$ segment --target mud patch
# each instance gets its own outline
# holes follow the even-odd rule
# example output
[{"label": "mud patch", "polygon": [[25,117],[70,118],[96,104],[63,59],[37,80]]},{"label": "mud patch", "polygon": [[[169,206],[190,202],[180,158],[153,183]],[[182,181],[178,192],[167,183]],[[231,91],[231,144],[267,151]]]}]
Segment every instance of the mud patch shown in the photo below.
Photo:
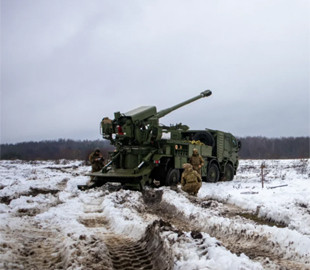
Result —
[{"label": "mud patch", "polygon": [[197,230],[200,228],[193,227],[189,222],[188,218],[183,215],[185,214],[174,205],[162,200],[163,190],[149,190],[142,195],[143,199],[145,203],[146,209],[145,207],[146,212],[155,216],[159,217],[162,221],[168,224],[172,224],[180,230],[185,231]]},{"label": "mud patch", "polygon": [[302,208],[303,208],[307,209],[308,207],[308,205],[304,203],[298,203],[297,205]]},{"label": "mud patch", "polygon": [[41,210],[37,208],[21,208],[17,210],[17,215],[20,216],[26,215],[29,216],[34,216],[42,212],[41,211]]},{"label": "mud patch", "polygon": [[117,270],[130,269],[134,270],[135,269],[153,269],[152,262],[152,257],[140,244],[135,242],[130,239],[125,239],[127,238],[121,237],[111,236],[106,239],[109,252],[113,265],[113,269]]},{"label": "mud patch", "polygon": [[35,197],[39,195],[40,194],[48,194],[55,195],[61,191],[57,189],[53,189],[35,188],[31,187],[29,190],[29,191],[16,194],[15,194],[11,196],[4,196],[0,197],[0,203],[5,203],[3,204],[9,205],[11,201],[20,198],[21,196],[25,196],[27,197],[31,196]]},{"label": "mud patch", "polygon": [[48,197],[42,202],[37,203],[36,200],[28,199],[26,204],[22,207],[18,208],[14,214],[14,216],[20,217],[27,216],[33,217],[48,210],[48,209],[52,207],[56,207],[58,205],[64,203],[59,199],[58,195],[57,197],[50,197],[49,195],[45,195]]},{"label": "mud patch", "polygon": [[247,212],[239,212],[241,213],[236,213],[236,215],[240,215],[239,216],[244,218],[250,220],[254,221],[256,224],[263,225],[271,226],[271,227],[275,226],[279,228],[284,228],[288,226],[284,223],[281,223],[274,221],[271,219],[263,218],[258,216],[258,215]]},{"label": "mud patch", "polygon": [[152,224],[147,227],[145,234],[140,240],[136,242],[131,239],[114,235],[106,237],[106,242],[113,265],[113,269],[117,270],[121,270],[125,269],[129,270],[142,269],[151,269],[155,270],[159,269],[168,270],[172,269],[173,263],[172,255],[160,235],[160,222],[155,220]]},{"label": "mud patch", "polygon": [[217,212],[216,214],[220,216],[231,218],[240,217],[247,220],[244,222],[253,222],[253,224],[271,226],[271,227],[275,226],[279,228],[284,228],[288,225],[283,222],[278,222],[269,218],[264,217],[259,215],[260,206],[258,206],[255,212],[247,211],[235,205],[212,199],[200,199],[189,196],[189,200],[193,203],[203,208],[211,209]]},{"label": "mud patch", "polygon": [[66,170],[71,169],[78,169],[78,166],[74,165],[72,166],[64,166],[60,167],[52,166],[54,167],[49,166],[45,168],[47,169],[59,171],[66,173],[68,173],[68,171]]},{"label": "mud patch", "polygon": [[9,205],[12,199],[10,196],[3,196],[1,197],[0,198],[0,203],[4,204]]},{"label": "mud patch", "polygon": [[64,247],[61,238],[57,232],[53,230],[40,228],[40,226],[36,223],[32,223],[28,225],[23,224],[23,227],[16,228],[4,233],[3,235],[5,239],[1,245],[0,249],[1,253],[6,254],[6,255],[0,265],[4,269],[65,269]]},{"label": "mud patch", "polygon": [[161,190],[144,190],[142,193],[142,197],[145,204],[150,205],[154,205],[159,204],[162,200],[163,191]]},{"label": "mud patch", "polygon": [[58,193],[59,192],[61,191],[57,189],[53,189],[37,188],[33,188],[31,187],[29,192],[25,195],[23,196],[32,196],[34,197],[40,194],[50,194],[54,195]]},{"label": "mud patch", "polygon": [[72,243],[69,247],[70,255],[67,261],[65,270],[66,269],[74,270],[77,269],[108,270],[113,270],[113,265],[106,245],[101,234],[96,235],[87,236],[85,235],[81,235],[77,238],[72,236]]},{"label": "mud patch", "polygon": [[85,226],[86,227],[92,228],[99,227],[107,227],[109,223],[104,217],[100,216],[96,217],[84,217],[79,219],[79,222]]},{"label": "mud patch", "polygon": [[67,178],[65,178],[57,184],[57,188],[61,190],[62,190],[67,186],[67,182],[71,179]]}]

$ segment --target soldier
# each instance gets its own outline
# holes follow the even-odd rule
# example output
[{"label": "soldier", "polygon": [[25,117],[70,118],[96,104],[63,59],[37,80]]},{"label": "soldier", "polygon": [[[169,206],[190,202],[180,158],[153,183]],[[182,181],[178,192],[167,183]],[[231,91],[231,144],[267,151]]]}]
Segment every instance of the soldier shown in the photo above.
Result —
[{"label": "soldier", "polygon": [[104,165],[104,160],[102,155],[99,149],[95,149],[95,151],[90,154],[89,157],[89,161],[91,162],[92,168],[92,172],[94,172],[98,171],[102,169]]},{"label": "soldier", "polygon": [[193,170],[192,164],[186,163],[184,165],[183,163],[184,172],[182,173],[181,180],[181,189],[191,195],[197,196],[197,194],[202,184],[202,180],[201,177],[197,171]]},{"label": "soldier", "polygon": [[[99,149],[94,149],[96,150],[89,155],[89,160],[91,164],[92,168],[92,172],[96,172],[102,169],[104,165],[104,160],[102,155]],[[89,184],[92,184],[93,177],[92,175]]]},{"label": "soldier", "polygon": [[200,174],[201,177],[202,172],[201,172],[202,170],[201,169],[204,164],[204,161],[201,155],[199,155],[198,151],[195,147],[193,150],[193,153],[191,157],[190,158],[190,164],[194,167],[192,168]]}]

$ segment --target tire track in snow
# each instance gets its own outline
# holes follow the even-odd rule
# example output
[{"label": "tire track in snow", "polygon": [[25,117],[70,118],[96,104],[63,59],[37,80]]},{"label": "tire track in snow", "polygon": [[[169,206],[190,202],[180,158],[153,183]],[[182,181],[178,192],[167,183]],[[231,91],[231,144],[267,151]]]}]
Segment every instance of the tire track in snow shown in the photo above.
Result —
[{"label": "tire track in snow", "polygon": [[64,269],[66,264],[65,251],[64,253],[65,247],[63,243],[58,231],[56,229],[48,228],[44,228],[38,223],[31,221],[25,219],[22,223],[12,228],[7,227],[3,232],[5,241],[2,244],[0,249],[1,253],[6,254],[0,266],[4,269]]},{"label": "tire track in snow", "polygon": [[[218,210],[218,215],[230,219],[230,226],[223,226],[223,224],[214,224],[214,226],[204,226],[203,231],[216,238],[221,241],[223,245],[232,252],[239,255],[242,253],[246,255],[251,259],[262,263],[266,269],[285,269],[310,269],[310,258],[306,259],[301,256],[293,250],[291,252],[289,245],[294,243],[289,243],[285,250],[282,245],[270,238],[270,234],[261,229],[261,225],[266,225],[274,228],[275,231],[281,231],[285,226],[273,222],[262,218],[257,218],[258,213],[254,214],[235,205],[210,199],[206,201],[210,204],[215,214]],[[199,207],[203,206],[205,209],[205,200],[196,198],[191,196],[187,196],[191,202]],[[251,231],[244,229],[239,230],[238,227],[245,227],[249,224],[255,226]]]},{"label": "tire track in snow", "polygon": [[[305,258],[287,247],[285,248],[270,238],[268,232],[264,231],[261,225],[251,219],[247,219],[239,214],[246,211],[234,205],[223,203],[208,199],[208,200],[201,199],[182,193],[192,204],[201,209],[201,212],[207,213],[208,218],[205,218],[205,215],[197,218],[193,215],[187,216],[173,204],[173,201],[161,201],[162,191],[150,190],[144,196],[144,201],[148,206],[147,211],[161,219],[168,222],[181,231],[199,231],[204,232],[219,240],[224,247],[233,253],[239,255],[242,253],[248,256],[251,260],[259,262],[263,265],[265,269],[310,269],[310,258]],[[276,230],[280,231],[284,229],[276,227]],[[216,216],[219,219],[211,219]],[[266,221],[266,225],[269,225],[269,221]]]},{"label": "tire track in snow", "polygon": [[[96,238],[97,242],[106,246],[106,259],[101,263],[108,269],[120,270],[151,269],[155,270],[160,269],[167,270],[172,269],[172,255],[164,248],[164,243],[159,234],[159,226],[156,222],[148,226],[143,237],[137,241],[126,236],[113,233],[109,225],[109,221],[105,219],[102,215],[101,199],[97,199],[88,204],[84,204],[84,215],[78,220],[88,228],[88,233],[90,233],[93,238]],[[96,250],[96,245],[91,248]],[[89,264],[88,264],[88,267],[95,267]],[[89,249],[86,253],[91,253]],[[102,269],[100,268],[90,268],[93,269]]]}]

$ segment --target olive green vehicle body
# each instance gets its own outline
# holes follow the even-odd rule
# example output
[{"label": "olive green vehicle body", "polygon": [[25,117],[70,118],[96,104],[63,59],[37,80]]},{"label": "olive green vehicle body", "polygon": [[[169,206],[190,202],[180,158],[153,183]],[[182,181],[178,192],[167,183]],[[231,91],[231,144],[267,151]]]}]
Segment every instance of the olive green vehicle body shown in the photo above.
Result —
[{"label": "olive green vehicle body", "polygon": [[203,157],[205,163],[202,169],[202,176],[205,181],[232,180],[238,168],[238,152],[240,148],[240,144],[232,134],[216,130],[204,129],[206,130],[191,130],[186,126],[181,124],[165,126],[159,124],[159,119],[171,112],[185,105],[204,97],[210,96],[212,93],[209,89],[199,95],[172,107],[158,112],[155,106],[143,106],[123,114],[119,112],[114,113],[115,120],[104,118],[101,123],[101,132],[104,139],[110,140],[111,144],[115,146],[115,151],[109,153],[109,161],[102,170],[91,174],[94,178],[96,187],[102,185],[108,182],[119,182],[126,187],[141,190],[146,184],[175,185],[179,182],[182,171],[182,165],[187,162],[192,154],[194,148],[198,149],[199,154]]}]

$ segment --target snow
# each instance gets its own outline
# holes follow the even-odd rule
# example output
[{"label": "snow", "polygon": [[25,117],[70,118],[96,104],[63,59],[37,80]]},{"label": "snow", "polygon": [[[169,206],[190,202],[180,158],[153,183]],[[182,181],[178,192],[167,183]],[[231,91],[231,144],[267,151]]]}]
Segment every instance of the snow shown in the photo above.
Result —
[{"label": "snow", "polygon": [[[230,203],[234,204],[240,207],[254,211],[259,210],[259,216],[270,218],[276,221],[285,223],[290,228],[305,234],[310,235],[310,219],[309,210],[310,206],[309,169],[309,163],[302,160],[272,160],[268,161],[267,172],[264,177],[265,181],[264,188],[262,188],[260,167],[263,162],[259,160],[248,160],[241,163],[241,170],[244,168],[255,168],[239,176],[232,182],[209,183],[207,188],[200,189],[199,197],[210,197]],[[283,187],[274,188],[272,187],[283,186]],[[304,209],[308,209],[308,215],[306,210]]]},{"label": "snow", "polygon": [[[165,245],[172,252],[173,269],[280,269],[286,263],[305,269],[310,269],[310,163],[308,159],[301,160],[241,160],[238,172],[234,180],[230,182],[203,183],[197,197],[189,196],[179,189],[175,190],[168,187],[162,187],[153,192],[162,192],[160,203],[154,205],[146,203],[141,192],[128,190],[110,191],[106,188],[83,191],[77,189],[77,184],[85,184],[88,180],[87,172],[91,169],[81,161],[38,161],[34,162],[14,161],[0,161],[0,269],[32,269],[23,259],[27,257],[19,252],[28,246],[32,248],[33,243],[30,239],[47,239],[39,248],[41,252],[45,252],[53,258],[59,257],[54,263],[54,270],[61,266],[68,269],[84,269],[85,264],[95,264],[86,254],[101,256],[109,265],[107,236],[121,236],[137,241],[143,237],[147,227],[156,220],[161,219],[171,223],[171,228],[162,227],[160,233]],[[264,186],[261,182],[261,166],[264,162]],[[197,230],[201,235],[196,239],[190,234]],[[47,265],[44,260],[41,265]]]}]

